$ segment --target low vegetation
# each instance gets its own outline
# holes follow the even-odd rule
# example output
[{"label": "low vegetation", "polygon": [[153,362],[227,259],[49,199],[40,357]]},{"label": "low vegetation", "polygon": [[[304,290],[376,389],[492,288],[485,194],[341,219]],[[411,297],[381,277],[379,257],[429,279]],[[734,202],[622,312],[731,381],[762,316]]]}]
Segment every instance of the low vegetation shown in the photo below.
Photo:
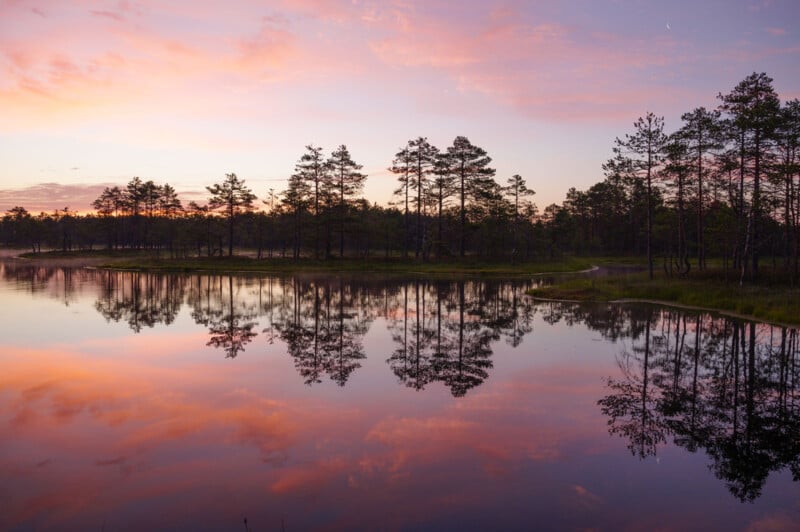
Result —
[{"label": "low vegetation", "polygon": [[593,302],[636,300],[668,303],[719,311],[766,321],[800,325],[800,288],[790,284],[790,279],[779,270],[764,275],[761,283],[740,285],[736,277],[713,261],[709,269],[679,277],[657,273],[654,280],[649,280],[645,259],[628,257],[565,258],[561,260],[519,264],[464,261],[421,262],[400,257],[365,260],[319,260],[311,258],[292,259],[276,258],[260,259],[236,254],[232,257],[197,257],[177,259],[148,251],[122,250],[97,250],[74,252],[53,251],[40,253],[22,253],[19,257],[36,261],[56,261],[60,264],[143,271],[184,272],[296,273],[311,272],[449,275],[518,276],[576,273],[589,273],[585,275],[555,275],[553,284],[531,290],[529,294],[537,298]]},{"label": "low vegetation", "polygon": [[737,280],[725,279],[721,269],[712,269],[696,274],[677,278],[658,275],[651,282],[645,272],[620,275],[575,277],[563,278],[553,285],[534,289],[529,294],[539,298],[581,301],[601,301],[638,300],[669,303],[719,311],[766,321],[796,325],[800,323],[800,288],[788,286],[783,278],[777,275],[764,275],[764,280],[757,285],[747,284],[740,286]]},{"label": "low vegetation", "polygon": [[497,263],[477,261],[454,261],[422,262],[399,257],[364,260],[349,259],[319,260],[310,258],[292,259],[274,258],[260,259],[239,255],[228,257],[194,257],[178,259],[143,251],[113,251],[69,252],[54,251],[34,254],[26,253],[21,257],[37,260],[59,259],[64,261],[92,258],[95,265],[106,268],[148,271],[182,271],[271,272],[288,273],[317,271],[346,272],[411,273],[451,275],[530,275],[582,271],[590,269],[595,260],[587,258],[570,258],[557,261],[546,261],[534,263]]}]

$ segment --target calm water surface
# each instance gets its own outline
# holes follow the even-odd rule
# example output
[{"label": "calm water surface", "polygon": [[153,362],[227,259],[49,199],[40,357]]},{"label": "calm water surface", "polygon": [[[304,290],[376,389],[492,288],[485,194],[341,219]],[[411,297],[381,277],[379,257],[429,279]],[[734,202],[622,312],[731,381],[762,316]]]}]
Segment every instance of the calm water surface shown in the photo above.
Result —
[{"label": "calm water surface", "polygon": [[246,530],[286,530],[327,529],[579,530],[800,530],[800,341],[797,330],[648,305],[590,306],[533,302],[523,294],[528,282],[309,276],[271,278],[218,275],[163,275],[32,267],[7,261],[0,269],[0,530]]}]

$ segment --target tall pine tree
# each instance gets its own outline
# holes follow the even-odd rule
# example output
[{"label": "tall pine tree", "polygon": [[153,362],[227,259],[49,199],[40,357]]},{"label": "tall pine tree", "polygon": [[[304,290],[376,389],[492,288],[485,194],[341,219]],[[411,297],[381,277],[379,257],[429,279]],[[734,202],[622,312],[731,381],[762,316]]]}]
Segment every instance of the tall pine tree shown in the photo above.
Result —
[{"label": "tall pine tree", "polygon": [[643,117],[638,118],[634,124],[634,130],[632,134],[626,134],[624,139],[616,138],[614,151],[620,166],[629,169],[631,177],[637,181],[643,181],[646,189],[646,241],[649,277],[652,281],[654,276],[653,267],[653,246],[652,242],[654,190],[653,181],[657,168],[661,165],[662,155],[667,138],[664,132],[664,122],[663,117],[656,117],[651,111]]},{"label": "tall pine tree", "polygon": [[459,200],[460,240],[459,253],[461,257],[465,257],[466,245],[466,221],[467,205],[470,200],[480,196],[492,179],[496,171],[488,166],[492,160],[483,149],[472,144],[466,137],[459,136],[454,139],[453,145],[447,148],[446,154],[450,171],[455,183]]},{"label": "tall pine tree", "polygon": [[232,253],[234,237],[234,227],[236,218],[240,213],[253,209],[253,201],[257,198],[245,184],[245,181],[238,178],[235,173],[226,174],[226,176],[222,183],[218,183],[206,188],[211,195],[208,206],[212,209],[221,209],[228,223],[228,256],[231,257]]},{"label": "tall pine tree", "polygon": [[729,116],[731,123],[740,134],[741,156],[741,183],[746,175],[752,176],[752,192],[749,216],[742,255],[743,260],[742,269],[743,275],[746,268],[747,257],[749,252],[752,262],[752,279],[757,281],[758,275],[760,236],[760,226],[762,214],[762,180],[764,172],[764,163],[769,156],[773,134],[778,124],[780,101],[772,85],[772,79],[764,73],[754,73],[739,83],[728,95],[717,96],[722,102],[719,108]]},{"label": "tall pine tree", "polygon": [[346,146],[344,144],[332,153],[327,163],[331,173],[331,180],[332,196],[336,197],[340,235],[340,258],[344,258],[344,245],[345,223],[347,212],[348,198],[356,195],[362,190],[366,175],[358,172],[363,166],[354,162]]}]

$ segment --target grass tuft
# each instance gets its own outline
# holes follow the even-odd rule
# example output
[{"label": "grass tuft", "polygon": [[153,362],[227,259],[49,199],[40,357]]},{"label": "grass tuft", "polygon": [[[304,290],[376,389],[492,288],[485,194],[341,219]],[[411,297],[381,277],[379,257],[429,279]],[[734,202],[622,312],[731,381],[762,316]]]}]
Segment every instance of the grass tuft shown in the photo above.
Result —
[{"label": "grass tuft", "polygon": [[668,278],[662,274],[651,282],[645,273],[639,273],[592,278],[562,279],[556,284],[531,290],[531,295],[542,298],[587,301],[613,301],[623,299],[636,299],[665,302],[721,311],[761,320],[789,324],[800,324],[800,289],[777,284],[771,279],[764,284],[740,286],[732,281],[726,282],[721,270],[678,278]]}]

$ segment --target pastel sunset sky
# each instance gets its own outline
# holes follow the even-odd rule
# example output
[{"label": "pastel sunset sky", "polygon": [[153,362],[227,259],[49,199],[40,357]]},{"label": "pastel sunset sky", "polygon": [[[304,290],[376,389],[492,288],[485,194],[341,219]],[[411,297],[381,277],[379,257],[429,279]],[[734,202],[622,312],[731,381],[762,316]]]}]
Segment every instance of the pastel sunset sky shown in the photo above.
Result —
[{"label": "pastel sunset sky", "polygon": [[716,107],[718,92],[726,93],[751,72],[767,72],[782,100],[800,97],[800,4],[797,0],[551,1],[280,0],[174,1],[0,0],[0,213],[18,204],[34,212],[66,207],[84,212],[105,185],[124,184],[134,176],[174,185],[184,201],[205,199],[205,187],[234,171],[263,200],[269,188],[281,191],[307,143],[330,150],[344,143],[368,175],[365,197],[386,205],[397,182],[387,170],[395,153],[410,139],[422,135],[443,149],[461,134],[489,152],[500,183],[518,172],[535,191],[538,206],[562,201],[570,185],[583,190],[602,179],[601,163],[610,156],[613,139],[629,131],[634,120],[648,111],[664,116],[670,132],[679,126],[680,114],[699,106]]}]

